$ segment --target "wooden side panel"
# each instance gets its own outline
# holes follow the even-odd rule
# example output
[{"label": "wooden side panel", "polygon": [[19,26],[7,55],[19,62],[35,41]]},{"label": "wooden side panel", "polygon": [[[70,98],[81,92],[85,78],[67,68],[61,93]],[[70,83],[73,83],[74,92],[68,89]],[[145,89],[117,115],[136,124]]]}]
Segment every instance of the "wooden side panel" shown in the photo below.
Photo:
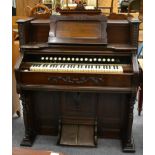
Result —
[{"label": "wooden side panel", "polygon": [[120,131],[123,130],[126,124],[125,122],[127,119],[127,109],[129,101],[128,101],[129,99],[127,95],[128,94],[117,94],[113,93],[109,94],[108,93],[106,94],[99,94],[98,101],[97,113],[98,123],[98,133],[99,137],[115,138],[119,138],[121,137],[123,132]]},{"label": "wooden side panel", "polygon": [[125,24],[121,23],[123,24],[108,24],[107,29],[107,35],[108,43],[117,43],[126,44],[130,43],[130,26],[129,24]]},{"label": "wooden side panel", "polygon": [[59,107],[60,103],[59,96],[60,94],[55,93],[57,92],[45,92],[37,91],[33,92],[32,90],[31,95],[31,104],[33,104],[34,114],[35,124],[35,128],[37,132],[37,133],[42,134],[48,134],[57,135],[58,133],[58,123],[60,114],[59,113]]},{"label": "wooden side panel", "polygon": [[50,28],[48,24],[43,24],[45,25],[34,25],[31,27],[32,35],[31,33],[32,37],[32,42],[47,42],[48,41],[48,37],[49,31]]}]

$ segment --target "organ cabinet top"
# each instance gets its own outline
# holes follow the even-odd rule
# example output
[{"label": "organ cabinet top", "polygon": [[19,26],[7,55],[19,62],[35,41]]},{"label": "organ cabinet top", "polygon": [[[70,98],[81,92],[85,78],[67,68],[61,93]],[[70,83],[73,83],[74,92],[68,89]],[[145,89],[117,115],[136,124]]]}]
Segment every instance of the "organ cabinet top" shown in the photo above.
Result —
[{"label": "organ cabinet top", "polygon": [[135,152],[132,134],[133,108],[136,95],[138,80],[138,65],[136,56],[138,41],[138,30],[139,22],[131,18],[118,19],[112,18],[108,18],[102,15],[88,15],[74,15],[66,16],[62,15],[58,16],[54,15],[47,19],[40,19],[30,18],[18,20],[20,44],[20,49],[21,55],[15,66],[15,74],[17,82],[17,91],[20,95],[22,101],[25,129],[25,135],[20,145],[31,146],[37,134],[58,136],[57,144],[61,145],[82,146],[97,146],[97,138],[110,138],[121,139],[122,143],[123,152]]}]

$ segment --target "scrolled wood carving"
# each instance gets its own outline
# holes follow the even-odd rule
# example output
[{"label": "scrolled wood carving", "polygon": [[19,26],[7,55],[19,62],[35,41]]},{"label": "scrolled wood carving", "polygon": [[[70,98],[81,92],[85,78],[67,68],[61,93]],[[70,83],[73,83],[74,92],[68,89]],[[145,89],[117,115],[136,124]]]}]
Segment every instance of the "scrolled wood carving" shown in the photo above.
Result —
[{"label": "scrolled wood carving", "polygon": [[52,83],[60,83],[58,82],[63,81],[66,85],[67,83],[70,84],[83,84],[88,82],[92,82],[94,84],[100,84],[100,82],[103,82],[103,77],[102,76],[98,77],[93,76],[95,77],[84,77],[86,76],[82,77],[78,77],[66,76],[59,76],[57,77],[49,77],[48,80]]}]

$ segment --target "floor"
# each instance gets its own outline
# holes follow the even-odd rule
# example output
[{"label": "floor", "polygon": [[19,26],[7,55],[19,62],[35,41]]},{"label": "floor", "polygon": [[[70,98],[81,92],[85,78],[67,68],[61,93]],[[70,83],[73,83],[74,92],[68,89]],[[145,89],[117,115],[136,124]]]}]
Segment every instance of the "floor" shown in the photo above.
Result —
[{"label": "floor", "polygon": [[[93,155],[138,155],[143,155],[143,115],[139,116],[138,117],[137,108],[137,104],[135,104],[134,120],[133,125],[133,134],[136,148],[136,152],[134,153],[123,153],[121,149],[121,143],[119,140],[105,139],[99,139],[98,142],[98,146],[97,148],[71,147],[58,146],[56,145],[57,139],[57,137],[49,136],[37,136],[35,141],[32,147],[32,149],[36,149],[51,150],[57,152],[63,152],[68,155],[88,155],[86,154]],[[13,134],[12,132],[13,147],[20,147],[20,143],[24,134],[24,126],[23,122],[22,117],[18,118],[19,117],[14,117],[13,120],[12,129]]]}]

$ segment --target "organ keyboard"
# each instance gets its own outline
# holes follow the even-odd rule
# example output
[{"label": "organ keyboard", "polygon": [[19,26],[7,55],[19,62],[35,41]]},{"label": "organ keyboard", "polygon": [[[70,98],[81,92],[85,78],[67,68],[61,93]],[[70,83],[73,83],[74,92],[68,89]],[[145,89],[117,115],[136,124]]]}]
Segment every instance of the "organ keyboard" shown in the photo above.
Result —
[{"label": "organ keyboard", "polygon": [[88,64],[63,64],[46,63],[42,64],[35,64],[31,65],[29,69],[30,71],[39,72],[49,72],[66,73],[93,73],[97,74],[110,73],[123,73],[123,69],[122,66],[118,65],[104,65]]},{"label": "organ keyboard", "polygon": [[40,58],[40,62],[36,62],[32,63],[28,69],[25,69],[25,71],[44,72],[48,72],[67,73],[93,73],[97,74],[110,73],[123,73],[123,68],[122,66],[123,64],[115,64],[119,62],[120,63],[120,60],[117,58],[107,58],[99,57],[95,58],[83,57],[55,57],[51,57],[45,56],[47,57],[42,57]]},{"label": "organ keyboard", "polygon": [[17,83],[17,91],[21,97],[23,107],[25,128],[25,136],[20,144],[26,146],[31,146],[37,134],[50,135],[58,136],[58,144],[62,145],[97,146],[97,137],[106,138],[116,138],[121,139],[124,152],[135,152],[132,134],[133,108],[138,82],[138,66],[136,52],[137,52],[138,28],[138,21],[128,18],[124,19],[108,19],[102,15],[80,15],[76,16],[72,15],[69,16],[51,16],[50,20],[44,19],[37,19],[31,18],[18,21],[19,27],[19,34],[21,55],[15,67],[15,72]]}]

